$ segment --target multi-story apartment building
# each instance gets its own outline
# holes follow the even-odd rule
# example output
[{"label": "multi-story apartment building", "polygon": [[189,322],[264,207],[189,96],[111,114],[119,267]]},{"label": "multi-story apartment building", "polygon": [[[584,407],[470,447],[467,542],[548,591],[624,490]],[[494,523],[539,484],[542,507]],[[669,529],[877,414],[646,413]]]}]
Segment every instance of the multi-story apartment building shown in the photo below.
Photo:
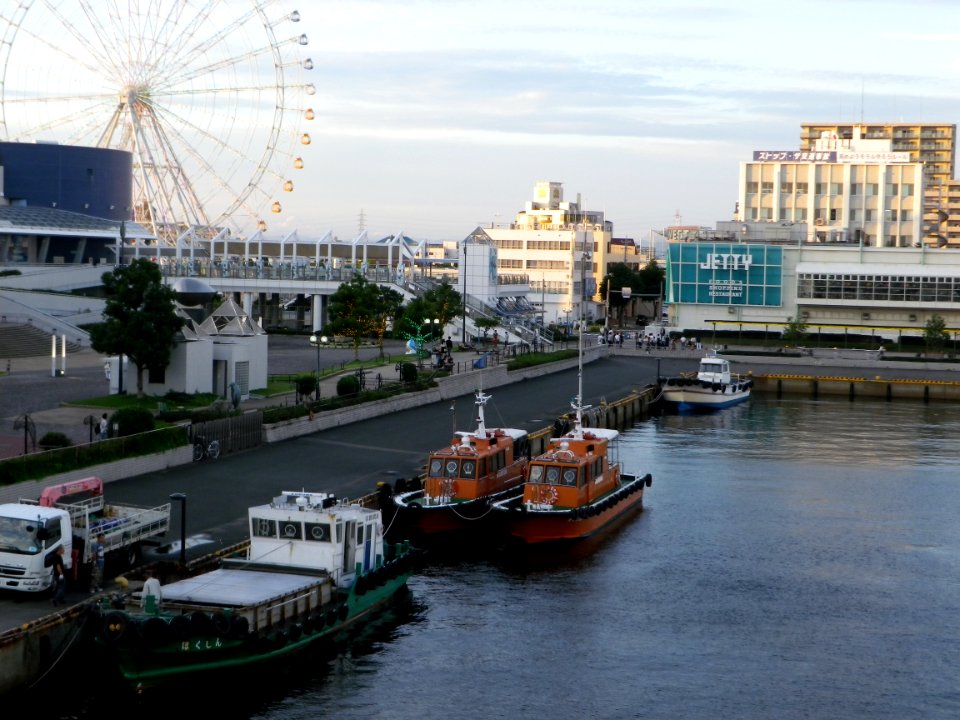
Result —
[{"label": "multi-story apartment building", "polygon": [[603,312],[603,300],[595,296],[610,263],[620,262],[638,263],[637,247],[630,241],[618,238],[614,243],[612,223],[605,220],[603,212],[583,210],[579,194],[574,202],[564,200],[562,182],[539,181],[535,184],[532,200],[527,201],[512,223],[477,229],[471,238],[478,242],[481,231],[495,249],[497,273],[526,275],[529,280],[528,300],[541,310],[545,323],[572,321],[578,316],[580,297],[595,298],[582,307],[584,319],[600,319]]},{"label": "multi-story apartment building", "polygon": [[923,201],[924,243],[935,247],[960,246],[960,182],[955,181],[956,125],[943,123],[801,123],[801,150],[809,151],[825,136],[839,140],[851,140],[855,134],[867,140],[889,140],[892,144],[892,151],[907,153],[910,161],[922,164],[925,190]]},{"label": "multi-story apartment building", "polygon": [[854,128],[851,138],[839,139],[827,131],[806,151],[754,151],[753,161],[740,163],[739,219],[747,222],[807,224],[807,242],[855,242],[876,247],[911,247],[921,243],[925,173],[923,164],[910,159],[909,152],[892,150],[890,140],[861,138],[858,128]]}]

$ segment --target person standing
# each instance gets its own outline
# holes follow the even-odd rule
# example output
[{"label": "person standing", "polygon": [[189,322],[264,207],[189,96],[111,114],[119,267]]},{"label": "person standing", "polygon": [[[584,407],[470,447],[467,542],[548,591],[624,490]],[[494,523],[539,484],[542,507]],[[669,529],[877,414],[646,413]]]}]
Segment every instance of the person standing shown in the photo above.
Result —
[{"label": "person standing", "polygon": [[155,607],[159,610],[160,604],[162,597],[162,593],[160,581],[154,575],[152,569],[146,569],[146,579],[143,586],[141,596],[141,607],[146,607],[149,596],[154,598]]},{"label": "person standing", "polygon": [[108,436],[108,430],[109,426],[108,417],[107,413],[103,413],[98,428],[99,432],[99,436],[101,440],[106,440]]},{"label": "person standing", "polygon": [[54,584],[54,589],[51,603],[55,606],[66,604],[65,598],[66,584],[66,578],[65,567],[63,557],[65,553],[65,547],[61,544],[53,554],[51,560]]},{"label": "person standing", "polygon": [[105,562],[105,555],[106,551],[105,540],[105,535],[101,533],[97,535],[95,542],[91,546],[92,570],[91,575],[90,590],[91,594],[102,590]]},{"label": "person standing", "polygon": [[448,336],[445,343],[446,345],[447,354],[452,353],[453,345],[452,337]]}]

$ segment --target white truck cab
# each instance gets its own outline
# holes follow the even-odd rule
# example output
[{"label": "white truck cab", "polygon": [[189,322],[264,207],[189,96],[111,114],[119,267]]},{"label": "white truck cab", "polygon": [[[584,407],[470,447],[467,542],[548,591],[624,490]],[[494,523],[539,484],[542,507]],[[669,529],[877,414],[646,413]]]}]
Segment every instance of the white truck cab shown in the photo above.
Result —
[{"label": "white truck cab", "polygon": [[14,503],[0,504],[0,588],[28,592],[38,592],[51,588],[53,581],[51,566],[52,556],[62,544],[65,550],[63,558],[65,569],[72,569],[72,530],[70,514],[64,509]]}]

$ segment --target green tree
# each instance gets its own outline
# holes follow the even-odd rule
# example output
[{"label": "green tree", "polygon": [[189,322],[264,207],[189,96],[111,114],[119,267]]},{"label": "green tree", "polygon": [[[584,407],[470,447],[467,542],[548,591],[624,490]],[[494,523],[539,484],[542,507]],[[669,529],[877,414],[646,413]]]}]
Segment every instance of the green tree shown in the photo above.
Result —
[{"label": "green tree", "polygon": [[799,316],[795,317],[791,316],[787,318],[787,323],[782,334],[783,341],[789,345],[799,345],[803,342],[807,335],[807,325]]},{"label": "green tree", "polygon": [[949,335],[946,329],[946,325],[943,317],[937,314],[933,314],[925,324],[924,333],[924,339],[926,348],[928,352],[941,352],[949,341]]},{"label": "green tree", "polygon": [[449,283],[445,282],[425,292],[419,297],[413,299],[404,306],[398,322],[395,326],[401,336],[410,339],[423,333],[425,321],[437,319],[440,330],[462,313],[462,296]]},{"label": "green tree", "polygon": [[359,348],[364,337],[379,337],[381,356],[383,338],[389,318],[397,313],[402,296],[393,289],[380,286],[367,280],[361,274],[355,274],[349,281],[341,284],[337,291],[331,296],[328,310],[330,321],[325,330],[328,334],[338,334],[351,338],[355,352],[355,357],[359,357]]},{"label": "green tree", "polygon": [[630,298],[623,298],[622,288],[630,288],[632,296],[638,283],[638,274],[633,271],[625,263],[613,263],[608,265],[608,272],[600,284],[599,289],[600,297],[605,303],[609,303],[609,326],[622,325],[623,308],[630,302]]},{"label": "green tree", "polygon": [[106,299],[103,322],[91,327],[90,332],[92,348],[98,352],[111,355],[126,355],[137,368],[137,395],[143,396],[143,371],[147,369],[160,372],[166,368],[176,341],[176,336],[184,321],[176,312],[174,291],[163,283],[159,267],[148,259],[139,259],[102,276]]}]

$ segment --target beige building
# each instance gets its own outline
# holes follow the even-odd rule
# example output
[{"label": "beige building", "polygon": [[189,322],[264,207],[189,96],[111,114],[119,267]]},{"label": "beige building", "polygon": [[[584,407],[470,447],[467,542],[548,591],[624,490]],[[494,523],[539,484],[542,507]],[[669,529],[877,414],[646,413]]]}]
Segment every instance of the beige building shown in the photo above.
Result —
[{"label": "beige building", "polygon": [[[856,126],[850,138],[839,139],[828,130],[809,149],[797,151],[753,151],[753,162],[741,162],[738,220],[745,223],[767,223],[785,226],[805,225],[805,242],[854,243],[872,247],[918,247],[923,237],[925,173],[923,163],[912,160],[908,152],[894,150],[891,140],[862,138]],[[748,233],[748,225],[744,225],[743,234]]]},{"label": "beige building", "polygon": [[868,123],[846,124],[824,123],[802,123],[801,128],[801,149],[809,152],[824,135],[841,140],[851,140],[855,134],[867,140],[889,140],[893,151],[907,153],[910,161],[922,164],[925,189],[923,215],[925,244],[938,247],[951,246],[960,247],[960,182],[955,181],[956,125],[943,123]]},{"label": "beige building", "polygon": [[637,262],[637,248],[631,247],[628,256],[623,238],[614,244],[612,223],[605,220],[603,212],[583,210],[579,194],[575,201],[564,200],[562,182],[538,181],[534,186],[533,199],[527,201],[512,223],[482,229],[496,249],[496,265],[498,273],[526,275],[529,281],[527,300],[542,311],[545,324],[576,320],[578,299],[585,285],[587,296],[595,298],[583,307],[583,318],[600,320],[603,316],[603,303],[596,293],[610,263],[623,262],[626,256],[629,262]]}]

